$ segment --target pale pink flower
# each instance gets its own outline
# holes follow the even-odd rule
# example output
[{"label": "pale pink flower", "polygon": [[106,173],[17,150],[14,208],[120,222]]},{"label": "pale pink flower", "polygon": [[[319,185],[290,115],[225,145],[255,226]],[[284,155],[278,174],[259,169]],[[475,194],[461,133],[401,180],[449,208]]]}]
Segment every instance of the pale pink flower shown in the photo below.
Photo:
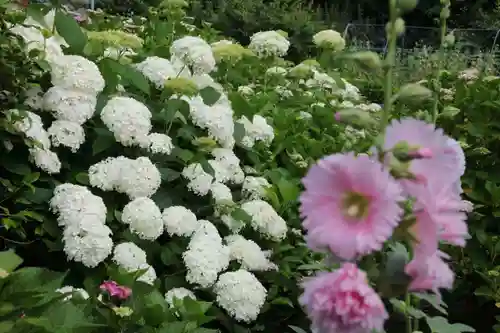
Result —
[{"label": "pale pink flower", "polygon": [[460,179],[465,172],[466,166],[466,161],[465,154],[463,150],[460,145],[461,144],[452,138],[448,138],[447,142],[448,146],[445,150],[445,154],[449,155],[453,159],[456,166],[453,171],[453,175],[449,176],[454,180],[454,185],[455,189],[459,194],[463,192]]},{"label": "pale pink flower", "polygon": [[125,286],[118,285],[115,281],[106,281],[100,285],[100,289],[103,291],[107,292],[111,297],[115,297],[119,299],[124,300],[128,298],[131,294],[132,293],[131,289]]},{"label": "pale pink flower", "polygon": [[388,316],[387,312],[382,301],[378,295],[368,284],[366,273],[360,270],[352,263],[344,263],[341,268],[333,272],[322,272],[314,277],[307,278],[303,284],[304,292],[298,301],[304,306],[307,313],[312,322],[312,330],[323,333],[370,333],[374,331],[381,331]]},{"label": "pale pink flower", "polygon": [[440,251],[437,251],[429,256],[421,252],[419,246],[416,246],[414,253],[414,259],[405,267],[405,271],[412,279],[408,289],[411,291],[425,291],[429,290],[434,292],[439,295],[439,289],[451,289],[454,281],[454,274],[449,265],[443,260],[450,259],[448,255]]},{"label": "pale pink flower", "polygon": [[[398,143],[405,142],[413,149],[423,151],[425,151],[428,158],[415,159],[410,162],[409,171],[422,183],[428,182],[428,177],[437,174],[441,177],[446,177],[451,183],[457,180],[457,173],[458,163],[455,154],[451,153],[452,149],[448,142],[449,138],[443,133],[442,129],[438,129],[433,125],[420,120],[409,118],[405,118],[401,120],[393,120],[390,125],[386,129],[385,141],[383,147],[384,151],[388,151],[395,147]],[[402,183],[407,191],[406,185],[409,181],[402,180]]]},{"label": "pale pink flower", "polygon": [[454,189],[454,185],[447,182],[447,180],[442,178],[430,178],[430,182],[425,185],[413,184],[410,191],[415,194],[414,212],[416,217],[415,236],[421,245],[426,247],[426,256],[436,252],[439,241],[443,241],[453,245],[464,247],[469,236],[467,222],[467,212],[470,208],[466,201],[463,201],[460,196]]},{"label": "pale pink flower", "polygon": [[361,255],[367,254],[381,249],[384,242],[389,239],[400,220],[403,211],[398,202],[403,200],[402,191],[398,183],[379,162],[371,159],[366,155],[360,155],[356,157],[353,153],[331,155],[321,160],[311,168],[303,180],[305,189],[300,198],[301,205],[300,210],[304,219],[303,224],[304,228],[308,233],[306,237],[309,246],[314,250],[323,250],[328,248],[338,257],[349,260]]}]

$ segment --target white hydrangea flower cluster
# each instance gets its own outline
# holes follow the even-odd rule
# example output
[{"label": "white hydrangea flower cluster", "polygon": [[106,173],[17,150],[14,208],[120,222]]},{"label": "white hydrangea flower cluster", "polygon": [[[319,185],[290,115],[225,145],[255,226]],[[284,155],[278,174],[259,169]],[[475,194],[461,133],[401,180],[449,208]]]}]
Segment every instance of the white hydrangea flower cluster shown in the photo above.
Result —
[{"label": "white hydrangea flower cluster", "polygon": [[305,82],[306,87],[311,88],[317,88],[329,90],[338,90],[338,87],[337,83],[334,78],[327,74],[319,71],[315,69],[312,70],[313,75],[312,78],[307,79]]},{"label": "white hydrangea flower cluster", "polygon": [[162,217],[162,213],[154,201],[146,197],[139,197],[128,203],[123,209],[121,218],[122,222],[128,225],[131,231],[136,234],[142,239],[153,241],[163,234],[164,228]]},{"label": "white hydrangea flower cluster", "polygon": [[151,197],[157,190],[161,183],[161,175],[159,170],[151,161],[148,157],[140,157],[134,160],[123,156],[111,157],[106,159],[91,166],[88,172],[90,185],[98,188],[104,191],[115,191],[127,194],[131,200],[142,197]]},{"label": "white hydrangea flower cluster", "polygon": [[75,294],[82,298],[86,300],[90,297],[86,290],[85,290],[81,288],[76,288],[72,286],[64,286],[56,290],[56,292],[63,294],[69,294],[63,300],[63,301],[67,301],[72,299],[73,295]]},{"label": "white hydrangea flower cluster", "polygon": [[159,133],[150,133],[152,126],[151,120],[152,114],[146,105],[130,97],[116,96],[109,100],[102,110],[100,115],[101,119],[108,129],[113,133],[116,140],[125,146],[130,146],[137,145],[154,153],[170,154],[173,148],[172,140],[168,135]]},{"label": "white hydrangea flower cluster", "polygon": [[126,242],[116,245],[113,251],[113,256],[112,260],[119,266],[129,272],[133,272],[140,271],[144,270],[145,272],[136,280],[152,285],[156,279],[156,273],[153,267],[147,263],[147,257],[145,252],[135,244],[131,242]]},{"label": "white hydrangea flower cluster", "polygon": [[105,82],[96,64],[89,60],[83,57],[75,55],[61,55],[51,65],[51,76],[53,86],[45,93],[43,103],[43,109],[51,112],[56,120],[48,130],[54,146],[65,146],[71,149],[72,152],[76,152],[85,141],[85,133],[82,125],[93,116],[96,107],[98,94],[105,88]]},{"label": "white hydrangea flower cluster", "polygon": [[47,38],[44,35],[44,33],[53,31],[55,16],[55,10],[51,10],[42,18],[41,23],[29,16],[28,16],[22,24],[17,24],[9,28],[10,32],[19,36],[23,39],[26,45],[26,51],[29,52],[33,50],[38,50],[44,53],[44,58],[47,62],[52,63],[56,61],[58,57],[64,55],[61,46],[67,46],[67,44],[63,38],[57,35],[57,34]]},{"label": "white hydrangea flower cluster", "polygon": [[190,36],[186,36],[174,41],[170,47],[170,51],[173,60],[178,60],[192,68],[194,74],[199,74],[209,73],[215,69],[216,63],[211,46],[204,40],[198,37]]},{"label": "white hydrangea flower cluster", "polygon": [[245,131],[245,135],[242,140],[241,144],[246,148],[249,149],[254,146],[256,141],[261,141],[266,144],[270,144],[274,139],[274,131],[273,127],[268,124],[265,118],[257,114],[253,116],[252,123],[246,116],[242,116],[237,122],[243,124]]},{"label": "white hydrangea flower cluster", "polygon": [[192,299],[195,300],[197,299],[195,295],[191,290],[181,287],[177,288],[173,288],[167,291],[164,296],[167,303],[170,308],[172,308],[175,306],[174,301],[174,299],[181,300],[185,299],[187,297]]},{"label": "white hydrangea flower cluster", "polygon": [[262,31],[258,32],[251,36],[250,43],[248,48],[260,57],[262,58],[271,56],[282,57],[287,53],[290,46],[290,42],[283,35],[276,31]]},{"label": "white hydrangea flower cluster", "polygon": [[342,51],[345,47],[346,44],[344,39],[339,32],[330,29],[328,30],[324,30],[317,33],[313,36],[313,43],[319,47],[331,48],[335,51]]},{"label": "white hydrangea flower cluster", "polygon": [[187,269],[186,280],[190,283],[197,284],[204,288],[212,286],[217,279],[219,273],[228,267],[230,259],[230,251],[228,247],[224,245],[217,229],[211,222],[204,220],[198,220],[199,226],[192,236],[187,249],[183,254],[183,259]]},{"label": "white hydrangea flower cluster", "polygon": [[288,71],[287,70],[287,69],[280,66],[275,66],[267,69],[265,74],[271,76],[275,76],[282,77],[286,75]]},{"label": "white hydrangea flower cluster", "polygon": [[244,197],[252,200],[265,198],[266,194],[266,190],[271,186],[266,178],[260,177],[246,176],[243,183],[242,189],[242,193]]},{"label": "white hydrangea flower cluster", "polygon": [[10,118],[15,129],[19,132],[23,133],[26,137],[34,142],[34,146],[29,149],[30,156],[37,167],[50,174],[55,174],[60,172],[61,167],[61,163],[56,153],[55,153],[50,150],[51,144],[49,133],[44,129],[42,120],[40,116],[28,110],[25,114],[21,114],[18,110],[10,110],[7,114]]},{"label": "white hydrangea flower cluster", "polygon": [[231,235],[224,238],[224,240],[229,248],[231,260],[235,260],[241,264],[241,268],[252,271],[261,271],[276,270],[278,266],[269,260],[271,253],[270,251],[263,251],[258,244],[251,240],[246,239],[240,235]]},{"label": "white hydrangea flower cluster", "polygon": [[257,317],[267,297],[267,291],[253,274],[245,270],[241,269],[234,272],[228,272],[221,274],[213,289],[216,294],[217,303],[233,317],[239,321],[250,322],[254,321]]},{"label": "white hydrangea flower cluster", "polygon": [[285,238],[287,230],[287,225],[283,218],[279,216],[272,206],[268,203],[262,200],[252,200],[242,204],[241,207],[244,211],[252,217],[251,225],[255,230],[276,241],[279,241]]},{"label": "white hydrangea flower cluster", "polygon": [[187,237],[191,236],[199,226],[199,222],[195,214],[190,210],[182,206],[170,206],[172,207],[165,208],[162,214],[163,224],[164,222],[164,227],[170,236],[175,235]]},{"label": "white hydrangea flower cluster", "polygon": [[43,97],[44,93],[40,86],[39,85],[35,85],[31,87],[26,91],[26,98],[23,104],[33,109],[38,110],[43,108]]},{"label": "white hydrangea flower cluster", "polygon": [[208,161],[214,172],[214,177],[205,171],[200,163],[193,163],[184,168],[182,175],[189,181],[187,185],[188,189],[201,196],[206,195],[210,190],[216,201],[232,201],[232,195],[230,189],[223,184],[227,183],[240,184],[244,181],[244,173],[240,166],[240,162],[238,158],[231,149],[221,148],[214,148],[211,153],[215,158]]},{"label": "white hydrangea flower cluster", "polygon": [[211,106],[205,104],[201,96],[199,96],[189,97],[183,96],[182,99],[189,103],[190,109],[190,115],[194,124],[199,127],[208,131],[208,135],[212,137],[224,147],[231,148],[234,146],[234,130],[233,111],[229,100],[222,95],[218,102]]},{"label": "white hydrangea flower cluster", "polygon": [[238,91],[241,95],[246,96],[250,96],[255,94],[254,88],[248,85],[244,85],[246,86],[240,86],[238,87]]},{"label": "white hydrangea flower cluster", "polygon": [[146,57],[146,59],[140,63],[134,65],[137,70],[139,71],[155,85],[159,89],[163,89],[166,81],[171,78],[177,77],[180,73],[169,60],[156,56]]},{"label": "white hydrangea flower cluster", "polygon": [[91,268],[95,267],[107,258],[111,252],[113,247],[113,242],[111,238],[111,231],[106,225],[106,217],[107,209],[102,199],[89,191],[87,187],[66,183],[56,187],[50,203],[51,210],[58,214],[58,224],[64,228],[63,235],[64,250],[69,260],[73,260]]}]

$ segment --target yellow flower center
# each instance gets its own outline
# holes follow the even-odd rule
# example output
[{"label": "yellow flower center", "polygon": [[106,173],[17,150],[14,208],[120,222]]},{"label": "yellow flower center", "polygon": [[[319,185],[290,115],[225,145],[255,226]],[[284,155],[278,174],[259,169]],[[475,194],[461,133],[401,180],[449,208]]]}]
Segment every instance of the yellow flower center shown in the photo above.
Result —
[{"label": "yellow flower center", "polygon": [[350,192],[345,195],[343,199],[342,206],[343,212],[345,216],[356,220],[360,220],[364,218],[368,215],[369,209],[370,200],[364,195],[360,193],[354,192]]}]

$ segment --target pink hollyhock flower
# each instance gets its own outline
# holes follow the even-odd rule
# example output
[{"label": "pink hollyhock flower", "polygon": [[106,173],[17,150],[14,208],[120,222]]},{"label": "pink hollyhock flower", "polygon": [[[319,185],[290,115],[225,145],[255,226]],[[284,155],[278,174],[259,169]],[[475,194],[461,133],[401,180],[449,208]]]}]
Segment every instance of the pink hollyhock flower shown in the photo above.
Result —
[{"label": "pink hollyhock flower", "polygon": [[448,146],[445,150],[445,154],[449,155],[450,157],[454,159],[456,167],[453,171],[453,175],[452,178],[455,179],[454,186],[456,191],[460,194],[463,192],[460,178],[462,177],[465,172],[466,166],[466,161],[465,154],[459,143],[455,140],[451,138],[448,138]]},{"label": "pink hollyhock flower", "polygon": [[400,221],[402,210],[398,203],[403,200],[402,191],[398,183],[380,163],[371,159],[366,155],[360,155],[356,157],[353,153],[331,155],[321,160],[311,168],[303,180],[305,190],[300,197],[301,209],[301,214],[304,218],[303,225],[308,232],[306,237],[309,246],[315,250],[323,250],[328,247],[337,257],[348,260],[381,249],[384,242],[389,238]]},{"label": "pink hollyhock flower", "polygon": [[431,290],[438,294],[440,288],[448,289],[452,288],[454,280],[454,273],[444,259],[449,259],[448,255],[440,251],[437,251],[429,256],[423,253],[418,246],[416,247],[413,260],[405,267],[405,272],[413,279],[408,288],[411,291],[418,291]]},{"label": "pink hollyhock flower", "polygon": [[[395,147],[398,143],[405,142],[412,148],[421,151],[425,151],[428,158],[416,159],[410,162],[409,170],[420,182],[425,183],[430,175],[438,174],[442,177],[448,178],[451,183],[457,181],[457,168],[459,168],[458,162],[455,155],[451,153],[451,149],[448,140],[450,139],[443,133],[442,129],[436,129],[434,125],[415,119],[409,118],[405,118],[401,120],[393,120],[390,125],[386,129],[386,134],[383,149],[388,151]],[[406,191],[406,185],[409,181],[401,181]]]},{"label": "pink hollyhock flower", "polygon": [[128,298],[131,294],[132,293],[131,289],[125,286],[118,285],[115,281],[106,281],[100,285],[100,289],[107,292],[111,297],[116,297],[119,299],[124,300]]},{"label": "pink hollyhock flower", "polygon": [[417,220],[415,226],[415,236],[420,244],[426,248],[426,256],[436,252],[439,240],[450,244],[463,247],[469,237],[466,212],[470,209],[470,205],[463,201],[460,196],[454,189],[454,185],[447,183],[447,180],[442,178],[431,178],[429,183],[425,185],[413,184],[410,191],[415,194],[414,212]]},{"label": "pink hollyhock flower", "polygon": [[324,333],[370,333],[374,331],[381,331],[388,316],[387,312],[382,301],[378,295],[368,284],[366,273],[360,270],[352,263],[344,263],[341,268],[333,272],[322,272],[314,277],[308,278],[303,282],[304,293],[300,297],[299,301],[305,308],[308,315],[312,322],[312,330]]}]

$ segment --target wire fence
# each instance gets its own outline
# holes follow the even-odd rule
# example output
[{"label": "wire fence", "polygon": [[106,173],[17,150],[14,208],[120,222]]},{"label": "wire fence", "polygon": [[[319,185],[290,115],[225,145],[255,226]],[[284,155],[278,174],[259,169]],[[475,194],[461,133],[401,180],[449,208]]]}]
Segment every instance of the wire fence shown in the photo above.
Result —
[{"label": "wire fence", "polygon": [[[500,42],[500,29],[452,29],[456,42],[456,48],[470,54],[489,52],[495,52]],[[350,23],[345,28],[343,34],[348,46],[354,46],[385,53],[387,49],[387,42],[385,29],[385,25],[381,24],[358,24]],[[399,49],[411,49],[424,47],[435,49],[439,47],[440,39],[440,28],[434,27],[412,26],[406,26],[405,33],[398,38],[397,45]]]}]

